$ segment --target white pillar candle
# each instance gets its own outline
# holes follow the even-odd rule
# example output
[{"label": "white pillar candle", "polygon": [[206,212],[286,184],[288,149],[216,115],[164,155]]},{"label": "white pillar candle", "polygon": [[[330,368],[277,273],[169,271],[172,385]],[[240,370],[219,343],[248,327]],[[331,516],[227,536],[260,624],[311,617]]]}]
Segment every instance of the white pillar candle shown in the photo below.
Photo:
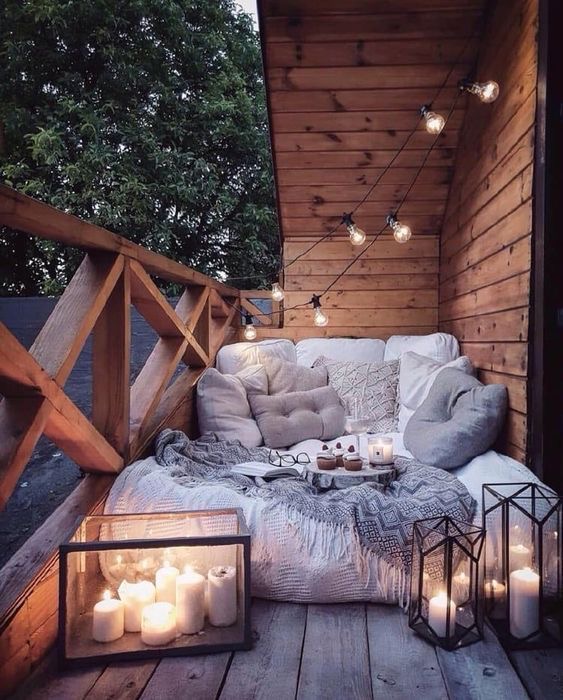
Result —
[{"label": "white pillar candle", "polygon": [[93,612],[92,637],[96,641],[105,643],[115,641],[124,635],[124,606],[122,601],[111,597],[110,591],[105,591],[103,595],[103,599],[94,605]]},{"label": "white pillar candle", "polygon": [[208,575],[208,614],[211,625],[219,627],[224,627],[229,626],[235,623],[237,619],[237,580],[235,567],[231,566],[218,566],[210,569]]},{"label": "white pillar candle", "polygon": [[540,576],[529,568],[514,571],[510,574],[509,585],[510,600],[509,621],[511,635],[517,638],[524,638],[539,630],[539,596]]},{"label": "white pillar candle", "polygon": [[368,438],[368,459],[371,465],[384,465],[392,463],[394,458],[393,447],[393,439],[391,438],[378,437],[374,438]]},{"label": "white pillar candle", "polygon": [[154,584],[149,581],[144,581],[137,583],[130,583],[124,580],[120,585],[118,591],[119,597],[124,602],[125,616],[125,631],[130,632],[139,632],[141,629],[141,619],[143,608],[155,602],[156,592]]},{"label": "white pillar candle", "polygon": [[204,626],[205,614],[205,595],[207,582],[203,576],[192,570],[188,570],[176,578],[176,590],[177,622],[178,630],[183,634],[195,634],[201,631]]},{"label": "white pillar candle", "polygon": [[156,602],[168,602],[175,606],[176,602],[176,580],[179,574],[179,570],[165,562],[162,568],[157,570],[155,579],[156,587]]},{"label": "white pillar candle", "polygon": [[469,598],[470,581],[470,577],[464,572],[466,571],[461,571],[460,573],[453,576],[453,585],[456,599],[460,605]]},{"label": "white pillar candle", "polygon": [[175,639],[177,635],[176,616],[176,610],[175,606],[167,602],[158,602],[145,606],[142,612],[141,637],[142,642],[151,646],[160,646],[168,644]]},{"label": "white pillar candle", "polygon": [[510,572],[530,567],[532,563],[532,554],[531,549],[521,544],[509,546],[509,570]]},{"label": "white pillar candle", "polygon": [[[448,599],[445,592],[441,592],[429,600],[429,616],[428,621],[430,626],[438,637],[449,637],[453,635],[455,631],[456,611],[456,606],[454,602]],[[447,614],[448,606],[450,612],[449,631],[447,625]]]}]

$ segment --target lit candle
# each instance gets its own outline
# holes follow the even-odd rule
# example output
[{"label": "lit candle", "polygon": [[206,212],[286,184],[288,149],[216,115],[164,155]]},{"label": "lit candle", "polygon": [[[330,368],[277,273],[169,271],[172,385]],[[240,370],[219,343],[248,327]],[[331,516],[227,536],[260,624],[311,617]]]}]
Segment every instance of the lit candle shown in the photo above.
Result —
[{"label": "lit candle", "polygon": [[527,567],[521,570],[512,571],[509,581],[510,605],[509,616],[510,632],[512,636],[521,639],[526,637],[539,630],[539,594],[540,578],[538,574]]},{"label": "lit candle", "polygon": [[210,569],[208,575],[208,614],[211,625],[221,627],[229,626],[235,623],[237,619],[237,588],[236,569],[232,566],[218,566]]},{"label": "lit candle", "polygon": [[118,554],[115,559],[114,563],[109,567],[109,571],[111,575],[118,579],[123,578],[124,570],[125,572],[126,567],[123,562],[123,558],[121,554]]},{"label": "lit candle", "polygon": [[453,577],[453,581],[456,598],[460,604],[468,599],[469,596],[470,578],[465,572],[466,571],[462,571]]},{"label": "lit candle", "polygon": [[163,567],[157,570],[155,579],[156,585],[156,602],[168,602],[174,605],[176,604],[176,580],[179,574],[179,571],[176,567],[170,566],[168,562],[164,562]]},{"label": "lit candle", "polygon": [[165,602],[158,602],[145,606],[142,612],[141,639],[145,644],[152,646],[160,646],[168,644],[175,639],[177,635],[176,618],[176,608],[171,603]]},{"label": "lit candle", "polygon": [[105,643],[115,641],[124,635],[124,606],[122,601],[111,597],[110,591],[106,590],[103,595],[103,599],[94,605],[93,612],[92,637],[96,641]]},{"label": "lit candle", "polygon": [[179,632],[186,634],[195,634],[201,631],[204,626],[205,612],[205,596],[207,584],[206,579],[201,575],[187,567],[184,574],[179,575],[176,579],[177,624]]},{"label": "lit candle", "polygon": [[503,607],[506,600],[506,586],[494,579],[492,581],[485,584],[485,596],[490,602],[489,617],[493,618],[499,618],[504,616],[504,612]]},{"label": "lit candle", "polygon": [[509,570],[510,572],[530,567],[532,563],[532,556],[531,549],[521,544],[509,546]]},{"label": "lit candle", "polygon": [[141,619],[143,608],[155,602],[156,592],[154,584],[149,581],[142,581],[138,583],[130,583],[124,580],[120,585],[118,591],[120,599],[123,601],[125,609],[125,631],[130,632],[139,632],[141,629]]},{"label": "lit candle", "polygon": [[[443,591],[429,600],[429,615],[428,620],[430,626],[438,637],[448,637],[453,635],[455,631],[456,611],[456,606],[454,602],[448,599],[447,594]],[[447,613],[449,607],[449,630],[447,626]]]},{"label": "lit candle", "polygon": [[393,463],[394,459],[393,448],[393,439],[385,437],[372,437],[368,439],[368,459],[371,465],[384,465]]}]

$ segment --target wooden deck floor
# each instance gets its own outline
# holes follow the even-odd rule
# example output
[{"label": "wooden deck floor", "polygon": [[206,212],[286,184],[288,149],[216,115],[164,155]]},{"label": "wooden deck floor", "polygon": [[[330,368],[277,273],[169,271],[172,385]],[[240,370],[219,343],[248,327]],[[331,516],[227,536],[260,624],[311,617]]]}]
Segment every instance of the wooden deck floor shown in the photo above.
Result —
[{"label": "wooden deck floor", "polygon": [[434,700],[446,699],[503,700],[563,698],[563,650],[514,653],[509,659],[490,630],[485,641],[451,653],[438,650],[412,633],[407,624],[407,617],[396,607],[356,604],[330,605],[301,605],[255,600],[253,606],[254,647],[252,651],[117,664],[75,672],[57,673],[54,658],[48,658],[14,696],[19,700],[110,700],[184,700],[245,700],[249,699],[280,700],[337,700],[383,698]]}]

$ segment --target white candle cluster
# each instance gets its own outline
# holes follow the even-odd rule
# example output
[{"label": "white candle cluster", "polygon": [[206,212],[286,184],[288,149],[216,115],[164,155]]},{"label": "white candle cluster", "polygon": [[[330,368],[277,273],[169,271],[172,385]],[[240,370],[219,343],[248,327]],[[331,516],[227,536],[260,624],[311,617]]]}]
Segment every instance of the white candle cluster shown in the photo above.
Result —
[{"label": "white candle cluster", "polygon": [[[235,624],[238,616],[237,601],[237,576],[235,566],[217,566],[210,569],[206,578],[186,565],[183,574],[166,560],[162,567],[156,570],[155,583],[147,580],[134,583],[123,580],[118,589],[119,599],[112,598],[110,591],[105,591],[102,600],[95,604],[93,610],[92,636],[95,641],[107,643],[119,639],[126,632],[140,632],[142,642],[150,646],[162,646],[168,644],[182,634],[197,634],[203,630],[206,616],[212,626],[225,627]],[[121,560],[115,564],[121,566]]]}]

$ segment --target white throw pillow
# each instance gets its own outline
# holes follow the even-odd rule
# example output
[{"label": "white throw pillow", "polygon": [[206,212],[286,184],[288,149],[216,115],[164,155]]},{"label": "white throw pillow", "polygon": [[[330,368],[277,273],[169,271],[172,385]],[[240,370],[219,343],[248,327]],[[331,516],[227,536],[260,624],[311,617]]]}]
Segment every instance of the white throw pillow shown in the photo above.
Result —
[{"label": "white throw pillow", "polygon": [[202,374],[197,386],[197,409],[200,434],[212,432],[221,440],[239,440],[245,447],[255,447],[263,444],[262,435],[252,414],[247,395],[258,393],[268,394],[268,381],[264,367],[257,365],[246,368],[235,375],[222,374],[214,368],[209,368]]},{"label": "white throw pillow", "polygon": [[292,341],[285,339],[271,339],[258,342],[244,342],[227,345],[222,347],[218,352],[216,358],[216,369],[223,374],[236,374],[248,366],[260,364],[259,354],[267,354],[289,362],[296,362],[296,354],[295,347]]},{"label": "white throw pillow", "polygon": [[431,358],[436,361],[442,363],[446,363],[459,358],[459,345],[457,340],[453,335],[445,333],[434,333],[427,335],[420,336],[410,335],[394,335],[389,338],[385,347],[385,353],[384,358],[386,361],[398,359],[406,352],[414,352],[420,355]]},{"label": "white throw pillow", "polygon": [[347,361],[379,363],[384,361],[385,342],[379,339],[365,338],[308,338],[298,342],[295,347],[298,364],[311,367],[317,358],[321,356],[337,361]]},{"label": "white throw pillow", "polygon": [[422,403],[427,396],[439,372],[445,368],[455,368],[469,375],[473,375],[473,367],[468,357],[463,356],[446,363],[442,363],[414,352],[406,352],[401,356],[399,374],[399,400],[400,404],[398,422],[398,432],[404,432],[407,423],[414,412]]}]

